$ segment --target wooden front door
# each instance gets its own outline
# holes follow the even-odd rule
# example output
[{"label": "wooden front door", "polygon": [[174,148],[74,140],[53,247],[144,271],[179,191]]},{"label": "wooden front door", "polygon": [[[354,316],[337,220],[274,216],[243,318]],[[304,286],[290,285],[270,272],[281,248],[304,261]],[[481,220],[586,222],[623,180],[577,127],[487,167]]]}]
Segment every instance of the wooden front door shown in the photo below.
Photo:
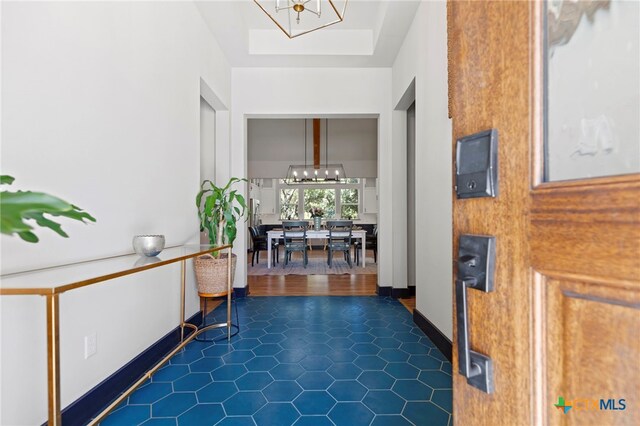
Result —
[{"label": "wooden front door", "polygon": [[[495,291],[488,293],[467,290],[470,349],[485,354],[493,360],[494,390],[490,395],[470,386],[458,370],[457,323],[454,315],[453,420],[458,425],[594,424],[640,424],[640,178],[638,174],[543,183],[543,154],[542,5],[526,1],[449,1],[448,12],[450,112],[452,116],[454,140],[491,128],[498,130],[499,195],[495,198],[454,199],[453,213],[454,259],[458,257],[458,239],[464,233],[496,236]],[[454,277],[458,271],[454,261]]]}]

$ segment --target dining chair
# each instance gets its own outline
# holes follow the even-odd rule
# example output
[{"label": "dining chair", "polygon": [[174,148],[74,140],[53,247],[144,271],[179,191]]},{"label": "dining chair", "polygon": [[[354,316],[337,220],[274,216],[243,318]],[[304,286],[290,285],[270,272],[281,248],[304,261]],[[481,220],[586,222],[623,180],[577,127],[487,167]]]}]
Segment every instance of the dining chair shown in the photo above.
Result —
[{"label": "dining chair", "polygon": [[303,256],[303,265],[305,269],[308,263],[308,255],[307,251],[308,247],[307,240],[307,231],[309,224],[307,221],[283,221],[282,223],[283,229],[284,251],[284,257],[283,268],[287,266],[291,253],[298,251],[302,252]]},{"label": "dining chair", "polygon": [[334,251],[339,251],[343,252],[349,267],[352,268],[351,255],[350,250],[351,246],[353,222],[350,220],[336,220],[332,221],[327,221],[326,225],[329,231],[329,235],[327,244],[328,250],[328,264],[330,269],[332,266],[332,261]]},{"label": "dining chair", "polygon": [[[255,263],[259,263],[260,251],[268,251],[268,237],[265,235],[260,235],[257,227],[249,227],[249,231],[251,236],[252,244],[252,268],[254,265],[254,259]],[[279,245],[277,240],[271,242],[272,248],[272,260],[271,260],[274,265],[278,262],[279,256]]]},{"label": "dining chair", "polygon": [[354,244],[355,263],[360,266],[360,256],[366,256],[366,250],[372,250],[374,255],[374,263],[377,263],[377,241],[378,229],[376,224],[373,229],[373,235],[367,234],[365,238],[365,248],[363,253],[361,253],[362,249],[362,245],[359,239],[355,239]]}]

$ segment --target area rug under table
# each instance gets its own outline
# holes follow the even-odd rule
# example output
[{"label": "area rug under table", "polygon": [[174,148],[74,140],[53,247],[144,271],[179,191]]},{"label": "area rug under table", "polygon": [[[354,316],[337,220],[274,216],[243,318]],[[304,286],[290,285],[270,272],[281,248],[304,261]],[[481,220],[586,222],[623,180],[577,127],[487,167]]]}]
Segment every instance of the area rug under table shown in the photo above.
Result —
[{"label": "area rug under table", "polygon": [[254,266],[248,265],[247,272],[248,276],[255,275],[322,275],[345,274],[377,274],[377,265],[374,261],[373,257],[367,257],[365,268],[352,262],[353,267],[351,269],[340,252],[333,257],[331,269],[327,263],[327,252],[322,250],[314,250],[309,252],[307,268],[304,268],[301,253],[293,253],[292,258],[286,267],[283,267],[282,252],[280,262],[273,265],[271,269],[267,268],[266,252],[261,252],[261,256],[260,263],[255,263]]}]

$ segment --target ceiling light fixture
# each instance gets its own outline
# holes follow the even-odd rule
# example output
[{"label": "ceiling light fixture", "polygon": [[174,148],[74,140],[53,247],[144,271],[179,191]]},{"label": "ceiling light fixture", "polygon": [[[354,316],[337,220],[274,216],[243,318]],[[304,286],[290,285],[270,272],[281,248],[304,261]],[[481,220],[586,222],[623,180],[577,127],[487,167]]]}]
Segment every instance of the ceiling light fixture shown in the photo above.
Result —
[{"label": "ceiling light fixture", "polygon": [[[343,164],[328,164],[328,119],[325,120],[325,166],[321,167],[319,155],[319,146],[320,142],[319,137],[319,122],[317,134],[314,128],[314,148],[317,144],[318,150],[314,149],[314,161],[313,165],[307,166],[307,121],[305,118],[304,123],[304,165],[290,165],[288,169],[287,175],[284,180],[286,184],[301,184],[342,183],[347,178]],[[318,157],[315,156],[317,152]]]},{"label": "ceiling light fixture", "polygon": [[[343,21],[348,0],[253,0],[271,20],[291,39],[338,23]],[[310,19],[300,19],[308,15],[315,15],[308,18]],[[321,13],[324,5],[325,14]],[[291,23],[295,19],[295,24]]]}]

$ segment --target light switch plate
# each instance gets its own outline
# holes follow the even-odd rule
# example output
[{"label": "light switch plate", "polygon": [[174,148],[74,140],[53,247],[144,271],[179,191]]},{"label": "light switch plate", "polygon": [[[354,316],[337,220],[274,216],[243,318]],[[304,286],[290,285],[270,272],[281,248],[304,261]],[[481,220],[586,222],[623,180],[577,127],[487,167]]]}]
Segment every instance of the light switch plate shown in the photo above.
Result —
[{"label": "light switch plate", "polygon": [[84,337],[84,358],[87,359],[92,356],[97,352],[97,336],[95,332],[91,334]]}]

